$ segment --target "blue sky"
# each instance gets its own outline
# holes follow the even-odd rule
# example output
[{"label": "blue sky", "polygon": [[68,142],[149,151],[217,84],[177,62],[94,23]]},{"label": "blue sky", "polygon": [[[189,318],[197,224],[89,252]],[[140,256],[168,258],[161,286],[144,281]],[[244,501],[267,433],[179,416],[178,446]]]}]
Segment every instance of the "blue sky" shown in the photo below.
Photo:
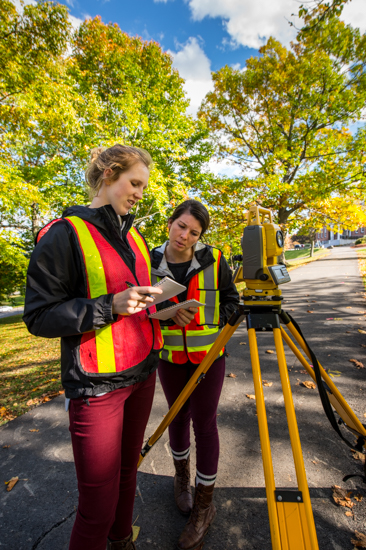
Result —
[{"label": "blue sky", "polygon": [[72,0],[63,2],[69,7],[71,15],[79,18],[101,16],[104,22],[117,22],[121,29],[131,35],[138,35],[147,40],[152,39],[160,43],[163,49],[173,51],[180,49],[192,37],[196,37],[210,60],[212,70],[217,70],[226,64],[243,64],[246,58],[257,53],[257,49],[239,45],[230,46],[231,37],[225,28],[221,18],[205,18],[199,21],[193,19],[189,5],[181,0],[162,2],[154,2],[154,0],[138,0],[134,2],[127,0]]}]

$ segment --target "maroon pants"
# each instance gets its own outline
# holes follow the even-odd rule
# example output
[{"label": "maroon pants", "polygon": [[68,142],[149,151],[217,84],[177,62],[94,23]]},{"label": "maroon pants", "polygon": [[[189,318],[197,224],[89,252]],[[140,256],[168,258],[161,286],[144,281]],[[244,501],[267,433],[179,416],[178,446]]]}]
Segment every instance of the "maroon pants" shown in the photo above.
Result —
[{"label": "maroon pants", "polygon": [[118,389],[103,396],[89,398],[89,404],[81,398],[71,400],[69,412],[72,443],[79,490],[79,500],[76,518],[71,537],[69,550],[105,550],[108,537],[113,540],[125,539],[131,531],[133,508],[136,486],[137,463],[143,443],[144,433],[151,409],[155,386],[156,372],[147,378],[147,380],[125,388]]},{"label": "maroon pants", "polygon": [[[190,447],[190,422],[192,418],[196,443],[197,463],[197,470],[202,474],[209,476],[217,474],[219,455],[219,438],[217,424],[217,409],[225,375],[225,357],[222,356],[214,362],[206,374],[204,379],[200,382],[169,426],[170,443],[172,450],[178,452],[186,450]],[[187,369],[160,359],[158,370],[160,380],[169,406],[170,408],[195,371],[198,365],[193,365]]]}]

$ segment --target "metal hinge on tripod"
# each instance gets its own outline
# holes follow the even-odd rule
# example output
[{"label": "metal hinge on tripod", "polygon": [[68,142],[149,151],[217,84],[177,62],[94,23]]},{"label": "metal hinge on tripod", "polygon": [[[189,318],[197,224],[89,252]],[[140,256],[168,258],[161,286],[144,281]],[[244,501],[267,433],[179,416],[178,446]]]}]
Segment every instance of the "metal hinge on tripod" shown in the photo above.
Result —
[{"label": "metal hinge on tripod", "polygon": [[302,491],[292,490],[285,489],[287,490],[275,490],[275,498],[276,502],[281,502],[283,503],[288,502],[301,503],[303,502]]}]

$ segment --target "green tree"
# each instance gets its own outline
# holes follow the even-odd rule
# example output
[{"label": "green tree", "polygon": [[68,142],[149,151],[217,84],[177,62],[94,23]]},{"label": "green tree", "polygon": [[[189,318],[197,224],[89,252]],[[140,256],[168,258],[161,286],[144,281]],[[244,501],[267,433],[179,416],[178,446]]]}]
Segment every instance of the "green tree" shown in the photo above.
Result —
[{"label": "green tree", "polygon": [[154,167],[151,173],[149,188],[138,208],[137,222],[152,245],[165,238],[166,219],[175,204],[187,198],[192,185],[202,178],[201,165],[210,158],[211,148],[204,140],[207,133],[205,126],[185,113],[188,103],[183,88],[183,80],[172,66],[172,59],[156,42],[128,36],[115,24],[104,24],[98,17],[84,22],[80,27],[74,41],[72,74],[79,86],[80,93],[87,99],[91,93],[95,93],[100,109],[97,123],[93,124],[94,137],[89,142],[89,147],[100,145],[111,145],[118,141],[148,150],[153,157]]},{"label": "green tree", "polygon": [[[322,23],[322,33],[318,34],[299,35],[299,39],[288,50],[272,37],[260,50],[261,56],[248,59],[245,70],[236,70],[227,66],[213,74],[214,91],[208,94],[200,110],[200,116],[211,129],[218,157],[239,166],[242,171],[242,177],[217,182],[217,190],[213,200],[221,202],[221,217],[230,234],[244,222],[243,211],[253,201],[274,211],[278,222],[286,229],[291,229],[300,215],[328,198],[348,196],[356,199],[362,197],[365,189],[365,152],[362,129],[354,137],[347,127],[360,118],[366,101],[365,36],[343,23],[334,15]],[[224,189],[230,190],[230,198],[222,195]]]}]

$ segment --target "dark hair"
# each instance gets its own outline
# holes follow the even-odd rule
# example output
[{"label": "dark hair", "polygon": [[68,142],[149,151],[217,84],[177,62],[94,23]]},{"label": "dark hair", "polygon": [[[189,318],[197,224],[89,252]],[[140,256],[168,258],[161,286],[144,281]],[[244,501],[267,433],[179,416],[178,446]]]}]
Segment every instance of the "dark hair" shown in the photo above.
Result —
[{"label": "dark hair", "polygon": [[[130,167],[139,162],[143,163],[148,169],[152,162],[150,154],[145,150],[130,146],[116,144],[110,148],[100,147],[94,148],[91,152],[91,159],[85,173],[85,179],[91,190],[91,195],[97,195],[100,188],[104,180],[115,181],[119,178],[120,174],[127,171]],[[108,169],[112,170],[112,174],[107,179],[103,173]]]},{"label": "dark hair", "polygon": [[210,217],[208,211],[204,205],[196,200],[190,199],[185,201],[176,207],[172,215],[168,221],[173,222],[185,213],[187,212],[198,220],[202,228],[201,237],[205,233],[209,226],[210,221]]}]

